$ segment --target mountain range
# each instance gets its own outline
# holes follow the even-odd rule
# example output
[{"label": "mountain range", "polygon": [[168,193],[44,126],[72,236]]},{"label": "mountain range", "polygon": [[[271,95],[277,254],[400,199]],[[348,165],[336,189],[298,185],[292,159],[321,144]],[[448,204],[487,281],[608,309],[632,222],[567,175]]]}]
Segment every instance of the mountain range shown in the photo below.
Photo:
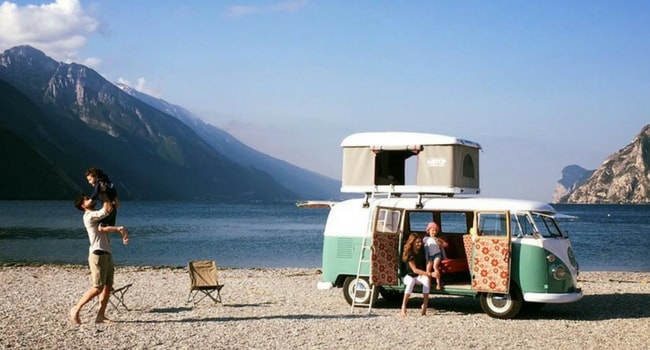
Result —
[{"label": "mountain range", "polygon": [[78,64],[57,62],[32,46],[16,46],[0,54],[0,157],[3,170],[0,174],[0,199],[69,199],[79,192],[91,190],[84,177],[85,169],[94,166],[104,169],[118,186],[120,198],[135,200],[215,200],[230,201],[324,199],[338,199],[341,182],[293,165],[250,148],[223,130],[206,123],[183,108],[139,92],[126,86],[113,84],[92,69]]},{"label": "mountain range", "polygon": [[566,166],[562,172],[563,176],[556,186],[553,196],[553,203],[594,204],[650,204],[650,124],[643,127],[641,131],[635,136],[629,144],[606,158],[597,170],[588,170],[576,165]]},{"label": "mountain range", "polygon": [[[118,187],[121,199],[142,200],[206,200],[239,201],[325,199],[340,200],[340,182],[254,150],[223,130],[207,123],[184,108],[143,93],[125,85],[111,83],[94,70],[79,64],[57,62],[32,46],[16,46],[0,54],[0,165],[0,200],[33,199],[70,199],[78,193],[91,191],[84,177],[85,169],[95,166],[106,170]],[[588,170],[576,164],[565,167],[553,194],[552,203],[650,203],[650,125],[646,125],[630,144],[611,155],[596,170]]]}]

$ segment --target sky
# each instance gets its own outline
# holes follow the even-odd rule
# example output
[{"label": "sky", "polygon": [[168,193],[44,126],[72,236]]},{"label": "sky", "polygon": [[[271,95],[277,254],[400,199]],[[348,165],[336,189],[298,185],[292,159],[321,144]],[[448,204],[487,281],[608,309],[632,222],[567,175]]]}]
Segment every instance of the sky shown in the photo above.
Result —
[{"label": "sky", "polygon": [[176,1],[46,0],[42,1],[4,1],[0,3],[0,51],[27,43],[59,61],[86,64],[112,82],[124,82],[139,90],[185,108],[208,123],[225,130],[252,148],[293,164],[336,179],[341,179],[341,141],[352,133],[373,131],[409,131],[448,135],[480,142],[480,185],[482,195],[549,201],[564,166],[575,164],[594,170],[609,156],[630,143],[650,119],[650,1],[380,1],[297,0],[257,1]]}]

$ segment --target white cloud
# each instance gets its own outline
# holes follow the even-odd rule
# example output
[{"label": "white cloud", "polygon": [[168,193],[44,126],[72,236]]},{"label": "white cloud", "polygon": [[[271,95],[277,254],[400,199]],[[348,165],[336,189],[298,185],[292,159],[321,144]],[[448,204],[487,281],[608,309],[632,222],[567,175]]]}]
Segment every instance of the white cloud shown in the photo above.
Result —
[{"label": "white cloud", "polygon": [[[87,36],[99,30],[100,22],[84,12],[78,0],[57,0],[53,2],[40,5],[30,5],[20,6],[7,0],[0,4],[0,49],[6,49],[19,45],[30,45],[44,52],[48,55],[60,61],[69,62],[78,60],[78,50],[86,44]],[[83,59],[96,66],[101,62],[96,57]]]},{"label": "white cloud", "polygon": [[308,1],[304,0],[293,0],[291,1],[286,1],[270,5],[264,6],[233,6],[228,9],[225,15],[227,17],[238,17],[260,13],[271,12],[294,12],[298,11],[304,7],[308,5]]},{"label": "white cloud", "polygon": [[308,1],[304,0],[298,0],[294,1],[287,1],[268,6],[270,11],[281,12],[294,12],[298,11],[304,7],[308,5]]},{"label": "white cloud", "polygon": [[92,57],[84,59],[81,63],[82,65],[93,68],[97,68],[100,65],[101,61],[100,59]]},{"label": "white cloud", "polygon": [[255,13],[260,12],[260,7],[252,6],[231,6],[226,13],[226,17],[238,17],[246,15],[254,14]]},{"label": "white cloud", "polygon": [[143,77],[137,79],[136,84],[132,84],[126,79],[122,78],[118,78],[118,83],[126,85],[135,89],[141,92],[157,98],[161,98],[162,94],[161,88],[154,84],[153,86]]}]

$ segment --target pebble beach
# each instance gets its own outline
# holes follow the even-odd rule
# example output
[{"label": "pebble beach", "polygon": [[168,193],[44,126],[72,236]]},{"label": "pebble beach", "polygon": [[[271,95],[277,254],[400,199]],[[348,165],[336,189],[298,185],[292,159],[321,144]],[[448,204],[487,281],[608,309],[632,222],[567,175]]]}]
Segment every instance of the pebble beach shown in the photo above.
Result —
[{"label": "pebble beach", "polygon": [[197,304],[187,303],[190,282],[187,269],[176,267],[117,267],[115,288],[132,282],[124,300],[130,311],[108,305],[107,316],[112,322],[105,324],[94,324],[95,311],[89,302],[81,313],[82,325],[73,325],[69,318],[69,310],[89,287],[89,274],[87,266],[67,265],[6,265],[0,267],[0,349],[184,349],[207,348],[242,349],[338,349],[345,348],[400,349],[411,348],[482,349],[554,348],[571,349],[648,349],[650,342],[650,272],[581,272],[579,279],[585,295],[581,301],[569,304],[547,305],[539,311],[523,313],[513,320],[493,319],[482,312],[478,299],[471,298],[433,295],[429,303],[429,313],[424,317],[418,312],[422,299],[416,294],[411,298],[407,317],[399,316],[399,305],[388,303],[380,298],[368,315],[367,308],[351,309],[343,298],[341,288],[324,291],[315,289],[321,275],[319,269],[237,269],[219,268],[219,280],[225,285],[221,292],[223,302],[217,305],[207,299]]}]

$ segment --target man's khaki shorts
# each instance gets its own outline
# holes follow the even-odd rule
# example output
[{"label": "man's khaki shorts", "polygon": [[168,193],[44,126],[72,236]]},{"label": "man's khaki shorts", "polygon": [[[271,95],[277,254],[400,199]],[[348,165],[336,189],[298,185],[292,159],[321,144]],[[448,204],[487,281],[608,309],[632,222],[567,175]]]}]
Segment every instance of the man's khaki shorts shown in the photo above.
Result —
[{"label": "man's khaki shorts", "polygon": [[114,277],[114,267],[113,263],[112,254],[109,253],[101,255],[90,253],[88,260],[91,273],[91,283],[92,287],[96,288],[101,289],[106,285],[112,286]]}]

